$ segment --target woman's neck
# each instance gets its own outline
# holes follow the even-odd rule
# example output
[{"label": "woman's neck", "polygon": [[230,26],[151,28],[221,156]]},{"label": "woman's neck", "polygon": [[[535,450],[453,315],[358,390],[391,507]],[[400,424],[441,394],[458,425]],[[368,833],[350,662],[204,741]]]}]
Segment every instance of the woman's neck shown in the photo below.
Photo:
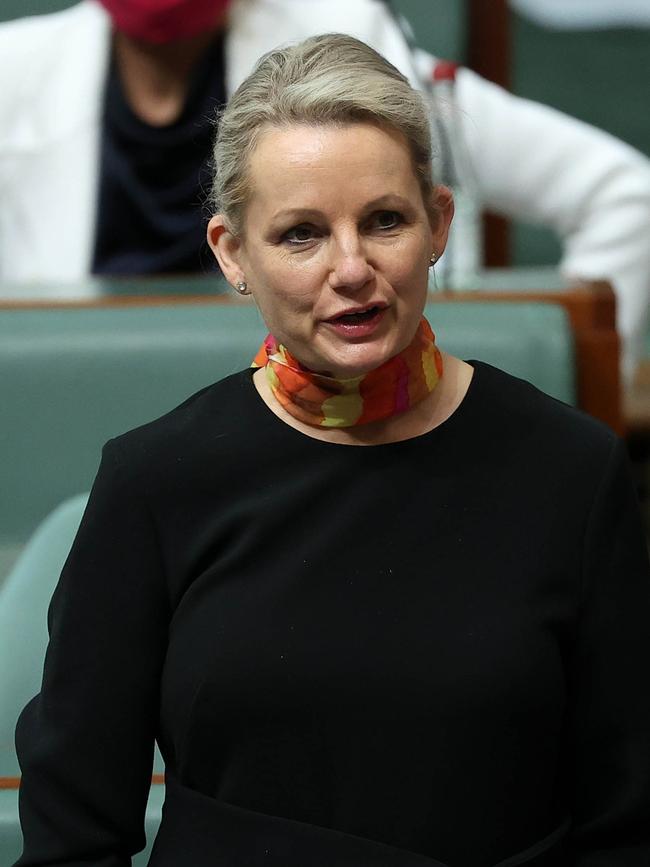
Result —
[{"label": "woman's neck", "polygon": [[324,441],[346,445],[369,446],[401,441],[423,435],[446,421],[460,405],[467,392],[474,372],[472,367],[465,362],[442,352],[444,372],[437,387],[423,400],[402,413],[383,420],[345,428],[328,428],[309,425],[297,419],[288,413],[273,395],[264,368],[257,370],[253,376],[253,381],[260,396],[272,412],[288,425],[310,437]]},{"label": "woman's neck", "polygon": [[118,31],[114,35],[114,56],[124,93],[130,108],[139,119],[152,126],[162,127],[174,123],[181,115],[186,101],[193,69],[208,49],[220,27],[219,23],[210,30],[193,37],[159,45],[132,38]]}]

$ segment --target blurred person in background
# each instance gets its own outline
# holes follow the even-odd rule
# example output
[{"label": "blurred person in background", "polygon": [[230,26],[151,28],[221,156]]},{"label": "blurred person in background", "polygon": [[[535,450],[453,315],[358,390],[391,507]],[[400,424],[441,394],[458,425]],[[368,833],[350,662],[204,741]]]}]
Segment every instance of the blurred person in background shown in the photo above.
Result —
[{"label": "blurred person in background", "polygon": [[137,275],[203,272],[213,267],[203,239],[202,212],[212,117],[251,69],[258,56],[277,45],[334,29],[357,36],[379,50],[437,105],[439,175],[456,188],[463,187],[479,206],[473,210],[459,207],[440,279],[442,286],[470,281],[481,260],[476,219],[480,208],[553,228],[563,241],[562,273],[574,279],[610,278],[617,293],[619,330],[624,340],[624,372],[629,380],[642,349],[650,292],[650,167],[647,159],[615,138],[542,105],[519,99],[466,69],[451,70],[429,54],[410,46],[388,5],[378,0],[85,0],[63,12],[10,22],[0,27],[0,278],[17,286],[26,281],[74,281],[89,275]]},{"label": "blurred person in background", "polygon": [[614,26],[633,27],[650,27],[650,4],[645,0],[617,0],[616,4],[608,0],[571,0],[571,4],[563,0],[509,0],[511,6],[516,10],[543,25],[555,28],[567,29],[602,28]]}]

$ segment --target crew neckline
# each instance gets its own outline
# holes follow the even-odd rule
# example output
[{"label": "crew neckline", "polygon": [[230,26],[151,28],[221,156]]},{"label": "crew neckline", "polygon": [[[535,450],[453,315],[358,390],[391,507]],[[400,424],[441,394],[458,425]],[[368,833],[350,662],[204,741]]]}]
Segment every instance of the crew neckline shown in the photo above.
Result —
[{"label": "crew neckline", "polygon": [[476,401],[478,387],[483,378],[487,364],[469,358],[466,362],[474,371],[465,395],[456,409],[447,419],[432,429],[416,436],[390,442],[364,445],[353,443],[332,442],[314,437],[289,425],[273,412],[260,395],[253,380],[253,375],[258,368],[249,368],[245,370],[247,387],[252,390],[254,399],[254,410],[261,422],[270,425],[273,432],[293,438],[297,442],[310,443],[327,448],[354,449],[375,453],[379,449],[411,448],[424,442],[448,436],[468,413]]}]

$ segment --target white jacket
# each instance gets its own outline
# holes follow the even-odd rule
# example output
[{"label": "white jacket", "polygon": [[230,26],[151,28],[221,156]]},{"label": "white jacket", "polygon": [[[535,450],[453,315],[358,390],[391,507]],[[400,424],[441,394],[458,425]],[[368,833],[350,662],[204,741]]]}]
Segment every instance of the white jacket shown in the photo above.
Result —
[{"label": "white jacket", "polygon": [[[110,21],[104,9],[92,0],[86,0],[59,13],[12,21],[0,26],[0,280],[16,284],[25,281],[73,281],[89,274],[96,223],[96,197],[102,93],[109,59]],[[466,69],[458,71],[456,99],[478,196],[485,207],[502,215],[551,226],[565,245],[560,268],[566,276],[611,279],[618,295],[618,325],[625,343],[625,371],[629,375],[642,348],[650,290],[650,163],[645,157],[611,136],[546,107],[517,98]],[[436,61],[429,55],[412,53],[391,16],[377,0],[234,0],[226,43],[226,85],[229,95],[251,69],[259,55],[272,47],[317,33],[338,30],[356,35],[382,52],[419,87]]]}]

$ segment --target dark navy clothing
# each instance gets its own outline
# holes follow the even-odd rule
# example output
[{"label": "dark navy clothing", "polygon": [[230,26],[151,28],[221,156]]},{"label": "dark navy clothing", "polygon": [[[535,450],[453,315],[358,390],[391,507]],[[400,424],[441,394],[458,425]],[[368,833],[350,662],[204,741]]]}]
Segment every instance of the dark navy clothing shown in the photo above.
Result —
[{"label": "dark navy clothing", "polygon": [[210,386],[167,415],[108,444],[88,507],[50,609],[51,636],[41,694],[22,712],[16,742],[23,775],[19,801],[27,848],[21,865],[126,867],[128,854],[142,844],[142,824],[155,736],[167,765],[168,797],[151,867],[515,867],[646,867],[650,860],[650,581],[644,537],[622,443],[604,425],[477,361],[469,393],[451,418],[427,434],[398,443],[364,447],[319,442],[278,420],[260,399],[248,370]]},{"label": "dark navy clothing", "polygon": [[194,70],[184,110],[176,122],[166,127],[151,127],[135,115],[126,101],[116,64],[112,61],[105,92],[102,124],[96,238],[92,271],[96,274],[130,276],[144,274],[194,273],[214,270],[218,267],[205,241],[206,217],[204,202],[210,185],[209,159],[211,155],[216,110],[225,102],[224,41],[220,34]]}]

